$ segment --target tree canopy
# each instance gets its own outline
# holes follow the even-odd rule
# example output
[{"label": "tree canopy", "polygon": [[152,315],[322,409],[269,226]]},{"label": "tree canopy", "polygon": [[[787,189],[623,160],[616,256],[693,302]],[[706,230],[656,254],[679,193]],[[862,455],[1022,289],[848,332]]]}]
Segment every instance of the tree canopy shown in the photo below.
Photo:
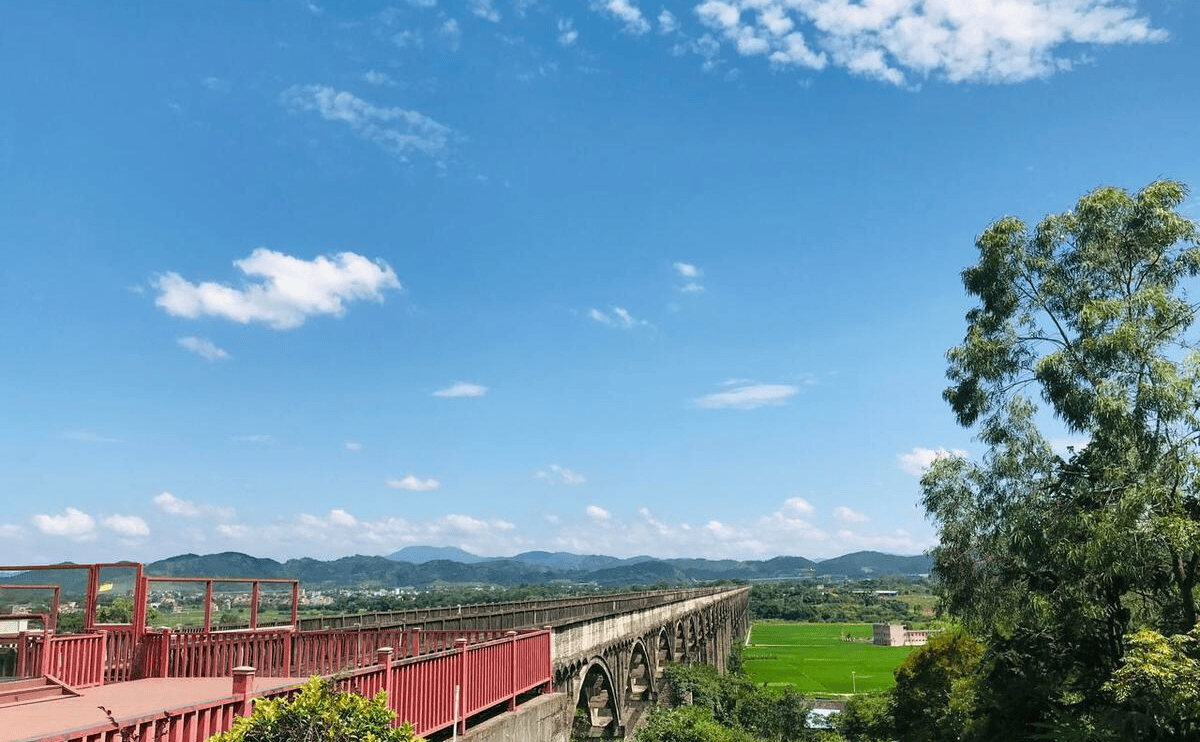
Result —
[{"label": "tree canopy", "polygon": [[[1130,631],[1140,625],[1170,636],[1188,633],[1197,623],[1197,579],[1200,575],[1200,362],[1194,330],[1197,308],[1186,291],[1200,269],[1197,225],[1178,211],[1188,195],[1183,184],[1161,179],[1134,193],[1109,186],[1084,195],[1071,211],[1047,216],[1032,229],[1015,216],[991,224],[978,239],[979,262],[963,272],[964,286],[979,304],[968,312],[966,338],[948,352],[950,386],[944,394],[961,425],[974,429],[986,450],[978,461],[949,456],[936,461],[922,481],[925,507],[939,529],[940,545],[933,553],[945,608],[988,643],[978,703],[1022,706],[1031,731],[1058,713],[1117,698],[1101,690],[1121,665]],[[1075,447],[1057,454],[1049,441],[1057,429],[1078,439]]]}]

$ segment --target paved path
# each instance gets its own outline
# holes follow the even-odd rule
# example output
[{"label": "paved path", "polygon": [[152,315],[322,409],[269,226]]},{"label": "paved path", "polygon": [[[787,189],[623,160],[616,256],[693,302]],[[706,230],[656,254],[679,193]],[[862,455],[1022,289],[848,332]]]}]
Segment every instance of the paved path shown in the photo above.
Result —
[{"label": "paved path", "polygon": [[[184,679],[144,679],[79,690],[79,697],[66,697],[0,708],[0,742],[12,742],[61,737],[70,731],[87,729],[102,725],[109,725],[109,719],[98,707],[108,708],[118,722],[140,718],[168,709],[201,705],[207,702],[233,699],[231,677]],[[254,678],[253,689],[260,692],[305,682],[305,678]]]}]

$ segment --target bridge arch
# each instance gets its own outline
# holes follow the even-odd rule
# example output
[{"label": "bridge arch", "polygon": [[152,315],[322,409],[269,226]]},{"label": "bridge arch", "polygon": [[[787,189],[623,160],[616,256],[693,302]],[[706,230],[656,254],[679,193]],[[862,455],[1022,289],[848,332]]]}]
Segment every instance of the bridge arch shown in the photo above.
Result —
[{"label": "bridge arch", "polygon": [[626,702],[648,700],[652,695],[654,688],[654,675],[644,641],[639,637],[633,643],[629,651],[629,657],[626,687]]},{"label": "bridge arch", "polygon": [[592,658],[580,672],[581,682],[576,707],[576,731],[578,736],[611,738],[616,736],[621,726],[619,709],[624,705],[618,702],[611,668],[603,657],[597,656]]}]

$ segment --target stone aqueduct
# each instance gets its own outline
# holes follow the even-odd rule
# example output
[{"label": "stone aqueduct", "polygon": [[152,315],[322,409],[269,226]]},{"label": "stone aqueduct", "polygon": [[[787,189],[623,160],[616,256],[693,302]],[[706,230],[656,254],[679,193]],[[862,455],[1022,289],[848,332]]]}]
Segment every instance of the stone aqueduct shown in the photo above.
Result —
[{"label": "stone aqueduct", "polygon": [[748,631],[748,587],[687,599],[673,603],[554,627],[552,654],[556,689],[576,699],[576,708],[583,712],[579,722],[591,736],[622,736],[657,699],[665,666],[672,663],[709,663],[723,671],[733,640]]},{"label": "stone aqueduct", "polygon": [[484,630],[552,627],[551,655],[555,690],[575,701],[566,710],[576,712],[576,733],[596,737],[623,737],[659,696],[664,668],[671,663],[709,663],[723,671],[733,640],[748,631],[749,587],[729,587],[655,591],[584,598],[574,598],[356,615],[301,621],[302,628],[339,628],[398,625],[434,630]]}]

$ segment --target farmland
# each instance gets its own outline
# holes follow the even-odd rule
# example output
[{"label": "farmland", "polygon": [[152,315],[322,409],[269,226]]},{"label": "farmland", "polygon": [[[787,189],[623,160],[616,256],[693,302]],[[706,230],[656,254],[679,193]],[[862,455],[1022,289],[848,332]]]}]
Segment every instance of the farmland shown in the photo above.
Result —
[{"label": "farmland", "polygon": [[[744,650],[745,671],[756,683],[767,683],[769,687],[781,688],[790,685],[803,694],[843,694],[888,688],[894,685],[893,671],[914,648],[910,647],[881,647],[870,644],[871,624],[807,624],[761,623],[753,626],[749,646]],[[843,641],[843,633],[855,637],[858,641]]]}]

